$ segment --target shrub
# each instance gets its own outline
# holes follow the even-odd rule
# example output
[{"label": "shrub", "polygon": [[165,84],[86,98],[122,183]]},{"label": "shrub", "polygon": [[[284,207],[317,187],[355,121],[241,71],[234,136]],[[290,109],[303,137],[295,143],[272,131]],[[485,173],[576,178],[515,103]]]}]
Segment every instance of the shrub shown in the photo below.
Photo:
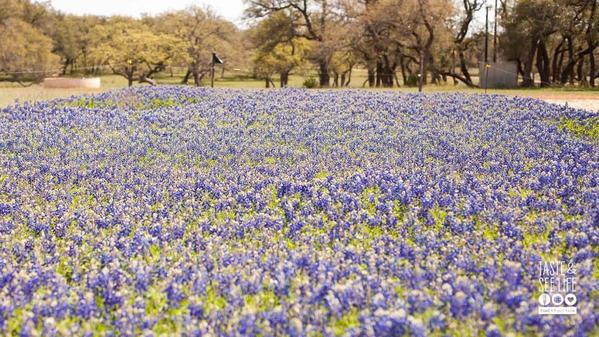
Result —
[{"label": "shrub", "polygon": [[311,77],[307,79],[306,79],[303,84],[303,87],[310,89],[315,88],[317,88],[319,85],[316,79]]},{"label": "shrub", "polygon": [[409,87],[414,87],[418,85],[418,76],[415,74],[411,74],[407,77],[405,85]]}]

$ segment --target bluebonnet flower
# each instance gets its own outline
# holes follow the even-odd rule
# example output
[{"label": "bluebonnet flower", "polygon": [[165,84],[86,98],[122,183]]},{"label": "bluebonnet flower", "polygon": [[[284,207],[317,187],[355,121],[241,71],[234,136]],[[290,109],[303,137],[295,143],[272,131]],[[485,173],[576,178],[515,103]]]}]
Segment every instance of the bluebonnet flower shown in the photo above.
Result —
[{"label": "bluebonnet flower", "polygon": [[[380,336],[449,334],[458,327],[477,335],[500,336],[505,332],[560,336],[591,335],[598,319],[590,306],[594,289],[593,249],[597,245],[599,152],[595,142],[571,134],[557,126],[564,117],[580,121],[597,118],[597,113],[555,106],[531,99],[493,95],[431,94],[398,94],[394,92],[278,90],[268,91],[216,90],[167,86],[110,91],[93,96],[95,108],[87,107],[76,98],[11,106],[0,110],[0,335],[89,334],[103,330],[105,335],[212,335],[371,335]],[[549,252],[576,263],[580,314],[575,317],[534,316],[537,281],[534,268]],[[168,107],[151,103],[168,100]]]}]

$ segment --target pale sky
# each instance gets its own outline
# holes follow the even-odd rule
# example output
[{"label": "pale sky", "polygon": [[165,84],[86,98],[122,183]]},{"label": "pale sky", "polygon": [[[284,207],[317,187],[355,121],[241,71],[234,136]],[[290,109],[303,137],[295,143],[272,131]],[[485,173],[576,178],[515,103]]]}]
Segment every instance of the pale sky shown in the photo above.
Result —
[{"label": "pale sky", "polygon": [[112,15],[126,15],[138,17],[143,13],[152,15],[166,11],[183,9],[191,5],[196,5],[201,7],[208,6],[214,10],[219,15],[239,25],[242,25],[243,4],[243,0],[139,0],[50,0],[53,7],[66,13],[79,14],[90,14],[107,16]]}]

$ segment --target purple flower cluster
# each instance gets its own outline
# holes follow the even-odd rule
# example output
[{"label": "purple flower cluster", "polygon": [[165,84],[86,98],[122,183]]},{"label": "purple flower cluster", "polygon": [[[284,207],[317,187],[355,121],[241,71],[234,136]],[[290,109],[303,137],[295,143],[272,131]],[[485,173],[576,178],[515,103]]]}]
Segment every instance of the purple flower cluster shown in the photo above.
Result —
[{"label": "purple flower cluster", "polygon": [[[278,90],[216,90],[174,87],[117,90],[95,96],[13,106],[0,111],[0,335],[40,336],[173,336],[405,336],[592,336],[598,334],[599,146],[595,140],[573,135],[559,126],[560,119],[597,120],[597,114],[515,97],[452,94],[407,95],[394,92]],[[539,315],[537,264],[546,260],[573,260],[577,271],[577,316]]]}]

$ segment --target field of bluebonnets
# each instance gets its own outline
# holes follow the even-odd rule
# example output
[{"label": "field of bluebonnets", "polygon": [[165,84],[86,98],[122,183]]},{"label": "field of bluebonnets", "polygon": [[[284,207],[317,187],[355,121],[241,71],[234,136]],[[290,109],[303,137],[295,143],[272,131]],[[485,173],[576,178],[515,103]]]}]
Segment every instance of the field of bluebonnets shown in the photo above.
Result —
[{"label": "field of bluebonnets", "polygon": [[[90,98],[76,98],[8,107],[0,112],[0,335],[41,336],[70,335],[99,336],[167,335],[364,336],[598,336],[599,146],[597,142],[597,114],[543,103],[532,99],[456,94],[400,94],[395,92],[278,90],[266,91],[220,90],[162,87],[113,91]],[[537,263],[543,260],[571,260],[576,263],[577,316],[538,316]]]}]

